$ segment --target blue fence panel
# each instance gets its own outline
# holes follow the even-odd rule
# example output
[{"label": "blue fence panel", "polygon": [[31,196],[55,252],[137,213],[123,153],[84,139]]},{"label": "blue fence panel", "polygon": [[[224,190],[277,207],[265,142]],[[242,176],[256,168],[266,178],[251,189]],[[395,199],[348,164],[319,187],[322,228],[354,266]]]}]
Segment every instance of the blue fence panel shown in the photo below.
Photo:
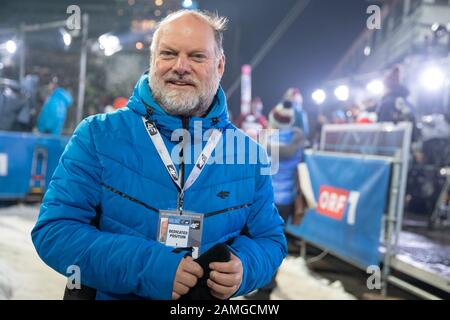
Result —
[{"label": "blue fence panel", "polygon": [[334,155],[313,154],[305,156],[305,161],[308,167],[312,186],[317,205],[316,209],[309,209],[300,225],[287,224],[288,231],[322,247],[364,268],[370,265],[377,265],[380,261],[379,247],[382,218],[387,199],[391,166],[389,161],[362,159]]},{"label": "blue fence panel", "polygon": [[44,152],[46,156],[36,163],[38,167],[37,173],[42,172],[39,168],[43,166],[45,160],[46,170],[45,175],[41,177],[46,182],[42,184],[44,192],[58,163],[61,155],[68,141],[69,137],[48,135],[36,135],[31,133],[11,132],[0,131],[0,200],[10,200],[21,199],[27,196],[31,190],[31,179],[39,177],[32,177],[32,168],[33,156],[38,149]]}]

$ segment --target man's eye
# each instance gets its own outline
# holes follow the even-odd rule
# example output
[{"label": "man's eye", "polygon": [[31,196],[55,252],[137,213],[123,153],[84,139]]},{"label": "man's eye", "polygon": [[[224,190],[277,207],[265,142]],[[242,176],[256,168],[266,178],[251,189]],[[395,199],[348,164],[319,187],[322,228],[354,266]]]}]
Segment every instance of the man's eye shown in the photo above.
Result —
[{"label": "man's eye", "polygon": [[206,58],[206,56],[202,54],[195,54],[191,57],[196,61],[204,61]]},{"label": "man's eye", "polygon": [[168,51],[161,51],[160,54],[161,55],[165,57],[170,57],[176,55],[172,52]]}]

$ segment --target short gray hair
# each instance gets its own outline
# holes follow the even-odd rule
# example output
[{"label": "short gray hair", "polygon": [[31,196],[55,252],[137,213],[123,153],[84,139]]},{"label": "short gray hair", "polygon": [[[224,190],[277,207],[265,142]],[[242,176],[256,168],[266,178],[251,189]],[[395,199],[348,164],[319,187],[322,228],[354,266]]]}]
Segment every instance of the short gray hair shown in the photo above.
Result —
[{"label": "short gray hair", "polygon": [[217,13],[212,14],[212,13],[205,11],[183,9],[172,13],[167,16],[159,22],[155,30],[150,48],[150,52],[151,58],[155,52],[160,30],[162,26],[182,16],[190,14],[206,22],[213,30],[216,44],[216,55],[220,56],[224,54],[223,45],[223,33],[226,29],[228,21],[228,18],[219,16]]}]

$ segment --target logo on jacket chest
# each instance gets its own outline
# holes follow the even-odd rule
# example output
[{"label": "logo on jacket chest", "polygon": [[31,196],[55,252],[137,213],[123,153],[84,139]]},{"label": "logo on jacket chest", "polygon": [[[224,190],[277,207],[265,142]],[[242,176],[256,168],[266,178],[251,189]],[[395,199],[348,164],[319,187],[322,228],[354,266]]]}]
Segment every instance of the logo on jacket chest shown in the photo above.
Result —
[{"label": "logo on jacket chest", "polygon": [[222,199],[224,199],[228,197],[230,193],[231,192],[225,191],[219,191],[221,192],[217,193],[217,196],[221,198]]}]

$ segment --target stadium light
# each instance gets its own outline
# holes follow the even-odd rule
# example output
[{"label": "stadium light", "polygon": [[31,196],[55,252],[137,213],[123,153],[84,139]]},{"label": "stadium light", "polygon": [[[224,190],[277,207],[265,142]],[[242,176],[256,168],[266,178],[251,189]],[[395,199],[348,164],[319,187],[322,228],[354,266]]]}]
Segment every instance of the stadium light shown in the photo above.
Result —
[{"label": "stadium light", "polygon": [[337,99],[341,101],[347,101],[349,97],[349,90],[348,86],[344,85],[340,85],[335,89],[334,93]]},{"label": "stadium light", "polygon": [[15,41],[11,40],[8,40],[5,45],[5,47],[8,53],[13,54],[15,53],[17,49],[17,45]]},{"label": "stadium light", "polygon": [[185,8],[191,8],[193,4],[192,0],[185,0],[182,2],[182,6]]},{"label": "stadium light", "polygon": [[366,88],[371,94],[375,95],[379,95],[383,94],[384,90],[384,85],[382,81],[380,80],[373,80],[367,84]]},{"label": "stadium light", "polygon": [[316,89],[312,94],[312,98],[317,105],[321,105],[326,99],[326,95],[325,91],[321,89]]},{"label": "stadium light", "polygon": [[443,72],[436,66],[430,66],[424,70],[420,78],[420,81],[423,87],[430,91],[436,91],[442,88],[444,84],[445,80],[445,76]]},{"label": "stadium light", "polygon": [[72,37],[65,29],[61,28],[60,27],[59,31],[62,36],[63,40],[65,46],[68,47],[70,46],[72,41]]}]

